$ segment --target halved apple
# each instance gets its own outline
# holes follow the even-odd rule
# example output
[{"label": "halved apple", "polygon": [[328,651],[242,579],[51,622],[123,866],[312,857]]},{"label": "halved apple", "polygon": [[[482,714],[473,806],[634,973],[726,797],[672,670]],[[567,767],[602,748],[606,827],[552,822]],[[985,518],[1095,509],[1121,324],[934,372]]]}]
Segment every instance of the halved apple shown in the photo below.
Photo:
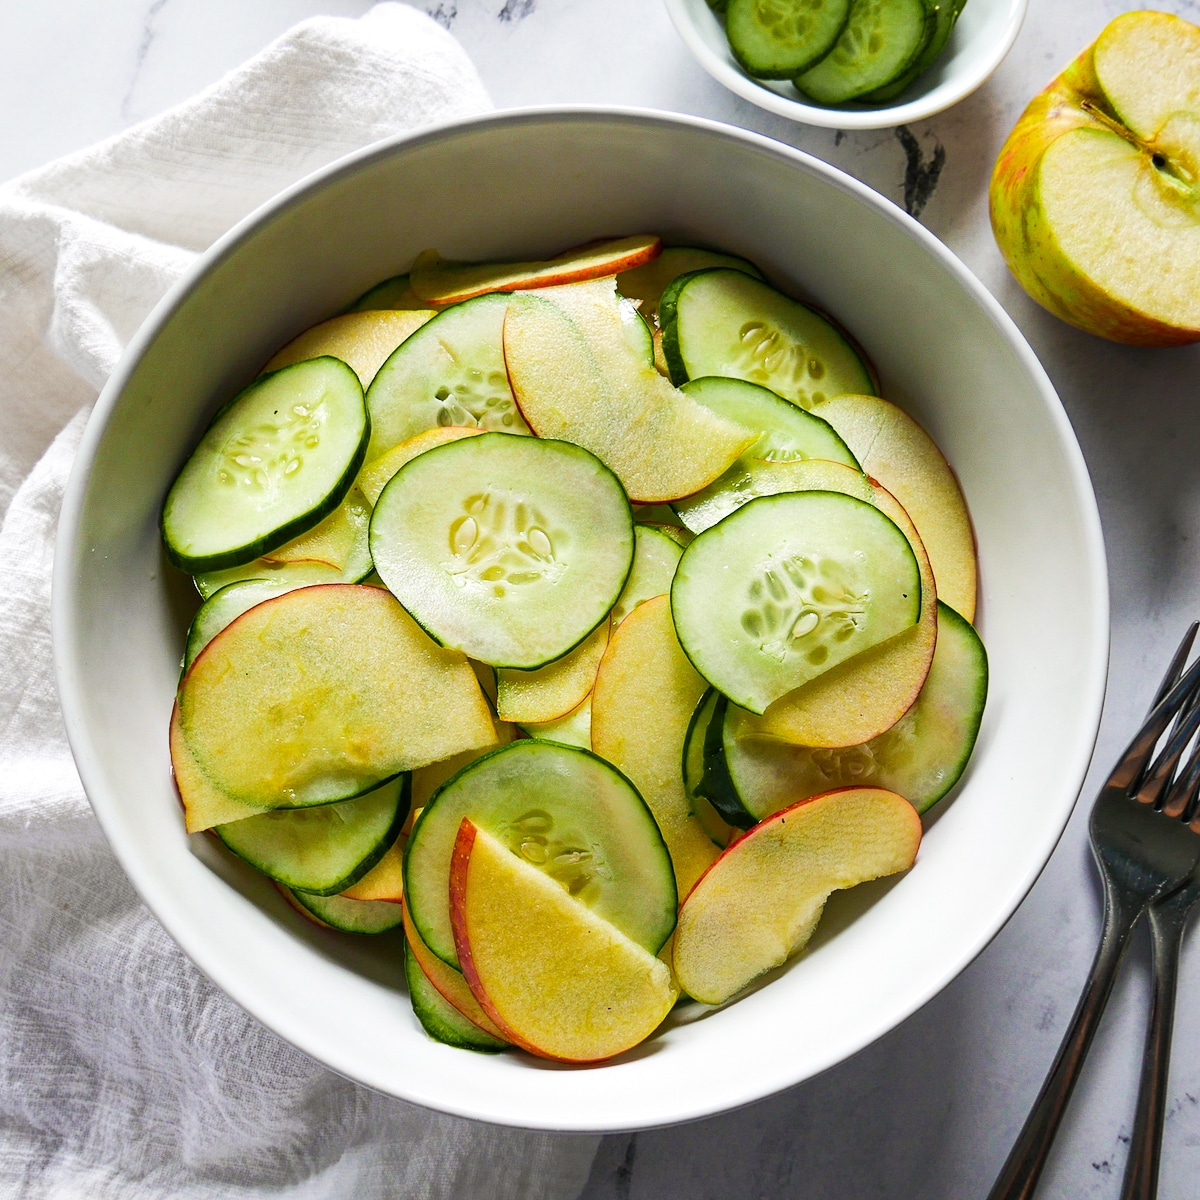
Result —
[{"label": "halved apple", "polygon": [[894,496],[911,519],[927,552],[936,582],[938,597],[969,622],[973,622],[976,599],[977,571],[975,542],[966,503],[955,475],[934,441],[910,415],[881,397],[845,394],[826,401],[813,410],[836,430],[858,460],[863,471]]},{"label": "halved apple", "polygon": [[699,490],[723,473],[759,435],[725,419],[686,396],[662,376],[630,340],[612,278],[512,298],[504,324],[505,355],[511,388],[524,418],[539,437],[564,439],[590,450],[614,471],[635,503],[671,501]]},{"label": "halved apple", "polygon": [[915,702],[932,664],[937,635],[937,588],[927,553],[908,514],[893,496],[866,476],[844,465],[815,459],[770,466],[778,473],[780,490],[822,490],[842,492],[873,504],[901,529],[913,549],[921,579],[922,597],[920,617],[916,625],[852,658],[771,704],[762,716],[738,712],[740,736],[768,738],[816,748],[838,748],[867,742],[895,724]]},{"label": "halved apple", "polygon": [[409,276],[413,292],[425,300],[443,305],[456,303],[490,292],[510,292],[577,282],[615,275],[652,261],[661,251],[661,241],[656,235],[635,235],[623,238],[597,241],[570,249],[548,260],[502,263],[474,263],[445,260],[434,250],[425,251],[416,259]]},{"label": "halved apple", "polygon": [[393,476],[408,462],[429,450],[446,443],[487,432],[483,427],[441,426],[417,434],[393,447],[369,462],[362,468],[355,484],[373,508],[383,490]]},{"label": "halved apple", "polygon": [[705,1003],[720,1004],[802,949],[813,933],[831,892],[908,869],[914,863],[922,834],[921,820],[910,803],[895,793],[878,788],[848,788],[803,800],[760,823],[726,849],[694,887],[681,907],[672,957],[678,982],[688,994]]},{"label": "halved apple", "polygon": [[563,657],[542,667],[529,671],[501,668],[497,670],[497,710],[502,721],[539,723],[552,721],[567,714],[579,706],[592,690],[599,664],[609,641],[610,620],[606,618],[584,641]]},{"label": "halved apple", "polygon": [[597,1062],[614,1056],[645,1040],[665,1018],[678,996],[668,966],[570,896],[563,886],[507,849],[502,843],[464,819],[454,848],[450,877],[450,907],[456,947],[468,987],[506,1039],[538,1056],[574,1063]]},{"label": "halved apple", "polygon": [[680,648],[672,621],[669,595],[644,600],[614,630],[598,672],[592,695],[591,749],[623,772],[638,789],[655,818],[672,859],[679,896],[684,895],[719,853],[693,812],[684,787],[681,768],[684,743],[693,712],[707,687]]},{"label": "halved apple", "polygon": [[461,972],[448,965],[431,952],[422,939],[405,906],[403,914],[403,926],[406,939],[419,967],[436,990],[456,1009],[480,1028],[493,1036],[507,1039],[477,1001]]},{"label": "halved apple", "polygon": [[1014,275],[1037,302],[1082,329],[1119,342],[1163,347],[1200,340],[1200,27],[1166,12],[1140,11],[1119,15],[1027,108],[999,152],[990,189],[991,220],[997,243]]},{"label": "halved apple", "polygon": [[437,314],[433,309],[413,311],[368,311],[347,313],[330,319],[307,330],[277,352],[263,368],[264,372],[277,370],[294,363],[328,354],[345,362],[355,371],[365,390],[385,360],[412,333]]}]

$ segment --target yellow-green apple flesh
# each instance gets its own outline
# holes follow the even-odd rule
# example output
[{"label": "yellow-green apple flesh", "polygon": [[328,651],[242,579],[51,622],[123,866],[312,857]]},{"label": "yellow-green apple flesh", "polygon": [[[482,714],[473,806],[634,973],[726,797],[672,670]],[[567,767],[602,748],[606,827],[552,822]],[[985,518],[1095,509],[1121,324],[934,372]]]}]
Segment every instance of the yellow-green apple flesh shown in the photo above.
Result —
[{"label": "yellow-green apple flesh", "polygon": [[480,1006],[507,1040],[538,1056],[569,1062],[594,1062],[615,1056],[647,1038],[665,1018],[679,995],[667,965],[573,898],[561,884],[528,863],[464,818],[455,844],[450,873],[450,911],[456,946],[464,977]]},{"label": "yellow-green apple flesh", "polygon": [[1118,342],[1151,346],[1177,345],[1200,340],[1200,28],[1168,13],[1141,11],[1120,16],[1028,106],[1007,140],[996,163],[990,190],[991,217],[996,240],[1011,270],[1032,297],[1056,315],[1085,330]]},{"label": "yellow-green apple flesh", "polygon": [[800,801],[763,821],[727,848],[692,889],[681,907],[673,945],[673,963],[679,985],[693,998],[712,1005],[725,1002],[767,971],[782,964],[808,943],[831,892],[908,869],[914,863],[923,833],[920,818],[907,799],[881,788],[845,788]]},{"label": "yellow-green apple flesh", "polygon": [[548,260],[505,263],[470,263],[445,260],[434,250],[424,251],[414,263],[410,276],[412,290],[419,298],[442,305],[456,303],[490,292],[508,292],[561,285],[616,275],[648,264],[661,254],[661,241],[656,235],[635,235],[628,237],[598,241],[574,248]]}]

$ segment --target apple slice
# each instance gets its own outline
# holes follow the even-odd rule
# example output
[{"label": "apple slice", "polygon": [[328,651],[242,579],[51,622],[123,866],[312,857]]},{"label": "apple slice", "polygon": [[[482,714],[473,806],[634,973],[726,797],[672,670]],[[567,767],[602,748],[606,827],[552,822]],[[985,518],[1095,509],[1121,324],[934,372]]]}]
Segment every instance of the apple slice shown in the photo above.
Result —
[{"label": "apple slice", "polygon": [[340,893],[346,899],[365,901],[385,901],[397,903],[403,899],[403,853],[407,837],[402,833],[370,871],[349,888]]},{"label": "apple slice", "polygon": [[649,263],[661,253],[661,240],[655,235],[635,235],[623,238],[597,241],[573,248],[548,260],[505,263],[474,263],[445,260],[434,250],[425,251],[416,259],[409,277],[413,292],[424,300],[442,305],[460,302],[488,292],[509,292],[576,282],[614,275]]},{"label": "apple slice", "polygon": [[844,662],[772,703],[761,717],[737,709],[738,736],[767,738],[815,748],[839,748],[867,742],[893,726],[915,702],[931,668],[937,637],[937,589],[928,556],[910,517],[892,495],[866,476],[844,465],[815,459],[783,464],[770,464],[781,490],[821,490],[841,492],[873,504],[897,525],[909,541],[917,561],[922,591],[920,616],[916,625]]},{"label": "apple slice", "polygon": [[355,796],[400,773],[466,750],[493,745],[496,735],[488,707],[464,655],[436,646],[389,593],[376,587],[337,584],[300,588],[261,603],[233,621],[199,653],[182,681],[173,717],[172,746],[187,750],[176,761],[176,776],[188,814],[189,832],[201,828],[193,802],[209,788],[190,790],[199,775],[216,791],[250,806],[301,807]]},{"label": "apple slice", "polygon": [[505,357],[513,393],[525,419],[539,437],[564,439],[592,451],[617,474],[631,499],[640,504],[670,501],[700,490],[721,475],[759,435],[725,419],[680,392],[635,349],[626,329],[612,278],[515,297],[509,304],[504,327]]},{"label": "apple slice", "polygon": [[417,434],[378,456],[363,467],[355,484],[373,509],[386,485],[402,466],[426,451],[451,441],[488,432],[483,427],[441,426]]},{"label": "apple slice", "polygon": [[1037,302],[1076,326],[1112,340],[1141,345],[1176,345],[1200,340],[1200,189],[1200,27],[1166,12],[1139,11],[1116,17],[1086,49],[1030,103],[999,152],[990,188],[991,219],[997,242],[1013,274]]},{"label": "apple slice", "polygon": [[599,664],[609,641],[610,620],[606,618],[583,642],[561,658],[530,672],[505,668],[497,669],[497,709],[501,720],[520,723],[538,723],[552,721],[567,714],[579,706],[592,690]]},{"label": "apple slice", "polygon": [[410,825],[416,813],[428,804],[434,792],[461,769],[486,753],[512,742],[519,735],[516,726],[508,722],[494,721],[495,737],[491,743],[480,748],[468,750],[414,770],[412,774],[412,792]]},{"label": "apple slice", "polygon": [[939,598],[969,622],[973,621],[976,598],[977,570],[974,536],[966,503],[954,473],[934,441],[914,419],[896,406],[876,396],[846,394],[823,402],[813,412],[827,421],[849,446],[865,474],[877,481],[902,505],[916,528],[930,560]]},{"label": "apple slice", "polygon": [[727,848],[697,883],[681,907],[672,957],[679,984],[689,995],[705,1003],[720,1004],[802,949],[813,933],[831,892],[908,869],[914,863],[922,834],[921,820],[910,803],[895,793],[877,788],[847,788],[806,799],[763,821]]},{"label": "apple slice", "polygon": [[372,311],[347,313],[318,324],[301,334],[275,354],[263,369],[264,373],[312,358],[328,355],[344,361],[357,373],[365,391],[383,363],[408,336],[437,314],[433,310],[413,311]]},{"label": "apple slice", "polygon": [[420,936],[405,906],[403,914],[403,926],[406,939],[416,961],[425,976],[438,992],[455,1008],[477,1026],[495,1037],[508,1040],[475,998],[462,973],[445,963],[430,951]]},{"label": "apple slice", "polygon": [[508,1040],[536,1055],[565,1062],[585,1063],[606,1060],[638,1044],[654,1031],[670,1011],[678,994],[666,965],[572,897],[563,886],[523,860],[464,817],[455,845],[450,876],[450,909],[456,947],[465,978],[475,998]]},{"label": "apple slice", "polygon": [[644,601],[628,614],[613,633],[596,678],[592,696],[591,741],[593,751],[621,770],[641,793],[661,832],[673,862],[678,894],[684,896],[719,852],[693,812],[684,787],[681,766],[685,739],[693,713],[707,686],[680,648],[672,621],[669,596],[664,595]]}]

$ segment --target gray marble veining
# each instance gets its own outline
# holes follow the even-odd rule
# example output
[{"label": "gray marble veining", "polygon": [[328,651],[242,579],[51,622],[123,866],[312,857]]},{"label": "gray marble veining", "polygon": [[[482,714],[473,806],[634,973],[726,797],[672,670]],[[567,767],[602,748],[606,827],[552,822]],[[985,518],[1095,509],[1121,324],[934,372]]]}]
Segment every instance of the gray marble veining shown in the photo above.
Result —
[{"label": "gray marble veining", "polygon": [[[996,151],[1027,100],[1115,14],[1135,5],[1100,0],[1084,5],[1035,0],[1020,39],[994,78],[954,109],[912,128],[852,133],[804,128],[772,116],[722,90],[692,61],[657,0],[420,0],[426,10],[463,40],[499,106],[572,102],[620,103],[695,113],[753,129],[808,151],[855,175],[913,213],[962,257],[1012,314],[1044,363],[1068,409],[1096,484],[1110,557],[1113,621],[1112,676],[1091,789],[1143,708],[1183,625],[1200,610],[1200,422],[1197,418],[1200,348],[1153,352],[1110,345],[1067,327],[1037,308],[1011,280],[991,240],[985,189]],[[965,973],[899,1029],[818,1079],[736,1113],[679,1128],[606,1139],[584,1196],[589,1200],[957,1200],[984,1195],[1024,1116],[1070,1016],[1098,936],[1100,907],[1080,811],[1031,895],[995,941]],[[299,19],[318,13],[358,15],[366,0],[107,0],[46,0],[7,7],[0,66],[0,180],[120,129],[207,84]],[[1128,1137],[1146,1001],[1147,953],[1139,940],[1117,991],[1038,1196],[1060,1200],[1116,1197]],[[1190,1200],[1200,1191],[1200,944],[1186,947],[1161,1197]],[[1194,0],[1160,4],[1196,19]]]}]

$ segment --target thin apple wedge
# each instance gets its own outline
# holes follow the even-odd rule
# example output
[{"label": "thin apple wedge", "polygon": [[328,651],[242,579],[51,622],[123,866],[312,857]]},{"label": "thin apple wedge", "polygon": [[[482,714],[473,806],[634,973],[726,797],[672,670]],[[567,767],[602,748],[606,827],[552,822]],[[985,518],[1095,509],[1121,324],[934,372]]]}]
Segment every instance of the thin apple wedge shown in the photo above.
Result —
[{"label": "thin apple wedge", "polygon": [[[300,807],[356,796],[401,773],[457,753],[494,744],[496,735],[488,707],[464,655],[436,646],[388,592],[370,586],[330,585],[296,589],[252,608],[216,636],[195,659],[180,687],[172,728],[174,764],[191,832],[208,827],[214,806],[199,804],[214,792],[253,807]],[[329,645],[339,646],[338,656],[329,655]]]},{"label": "thin apple wedge", "polygon": [[413,293],[426,301],[443,305],[456,303],[490,292],[509,292],[583,281],[617,274],[649,263],[661,253],[661,240],[655,235],[637,235],[623,238],[597,241],[573,248],[548,260],[505,263],[474,263],[445,260],[434,250],[424,251],[416,260],[409,275]]},{"label": "thin apple wedge", "polygon": [[624,1052],[648,1037],[668,1014],[678,995],[668,966],[570,896],[566,889],[464,818],[455,845],[450,876],[450,908],[456,946],[464,977],[477,1001],[508,1040],[538,1056],[573,1063],[599,1062]]},{"label": "thin apple wedge", "polygon": [[830,893],[910,868],[915,860],[922,833],[921,820],[910,803],[898,794],[878,788],[848,788],[803,800],[764,821],[731,845],[700,879],[682,905],[674,941],[673,964],[680,986],[692,997],[708,1004],[721,1004],[802,949],[814,931]]},{"label": "thin apple wedge", "polygon": [[844,394],[823,402],[813,412],[828,422],[856,455],[863,472],[884,487],[904,508],[916,528],[927,553],[936,582],[938,597],[969,622],[973,621],[976,598],[977,569],[974,538],[967,506],[958,482],[936,443],[914,419],[896,406],[876,396]]},{"label": "thin apple wedge", "polygon": [[682,652],[672,622],[669,596],[663,595],[644,601],[628,614],[614,632],[598,672],[592,695],[591,749],[623,772],[635,784],[651,811],[670,852],[679,895],[684,895],[719,853],[693,810],[684,788],[681,767],[684,744],[693,712],[707,686]]},{"label": "thin apple wedge", "polygon": [[433,309],[413,311],[372,311],[348,313],[332,318],[305,331],[275,354],[263,369],[264,373],[312,358],[328,355],[346,362],[358,375],[364,389],[368,387],[378,370],[394,350],[411,334],[437,314]]},{"label": "thin apple wedge", "polygon": [[365,901],[384,901],[399,903],[403,897],[403,854],[406,838],[402,833],[369,872],[350,887],[339,893],[346,899]]},{"label": "thin apple wedge", "polygon": [[491,1036],[507,1040],[476,999],[461,972],[448,965],[432,953],[421,938],[406,908],[403,914],[403,925],[406,940],[421,971],[441,996],[464,1016]]},{"label": "thin apple wedge", "polygon": [[478,427],[450,426],[440,426],[417,434],[392,448],[366,464],[360,472],[356,484],[371,507],[375,505],[385,486],[401,467],[421,454],[445,443],[484,433],[485,429]]},{"label": "thin apple wedge", "polygon": [[512,298],[504,324],[504,349],[510,384],[525,420],[539,437],[563,439],[590,450],[614,471],[635,503],[662,503],[695,493],[719,477],[757,438],[759,431],[750,431],[710,411],[677,389],[636,349],[627,330],[612,278]]},{"label": "thin apple wedge", "polygon": [[584,641],[566,655],[543,667],[528,671],[501,668],[497,670],[497,709],[501,720],[522,723],[540,723],[556,720],[578,707],[592,690],[599,664],[609,641],[610,620],[606,618]]}]

